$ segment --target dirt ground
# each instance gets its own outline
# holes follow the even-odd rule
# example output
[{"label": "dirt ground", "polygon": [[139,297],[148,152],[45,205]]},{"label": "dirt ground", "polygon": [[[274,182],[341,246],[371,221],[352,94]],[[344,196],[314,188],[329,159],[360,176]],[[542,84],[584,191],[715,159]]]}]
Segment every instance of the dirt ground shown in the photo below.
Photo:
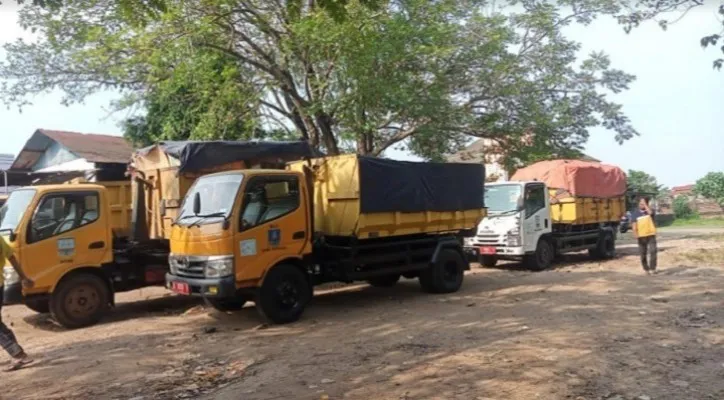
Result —
[{"label": "dirt ground", "polygon": [[230,315],[203,308],[197,300],[168,295],[163,289],[150,289],[123,295],[121,304],[101,325],[69,332],[55,326],[47,316],[34,314],[22,306],[5,307],[3,317],[27,349],[42,360],[32,368],[2,375],[1,399],[219,399],[223,400],[328,399],[572,399],[577,400],[724,399],[724,236],[712,235],[697,237],[679,235],[660,239],[660,275],[645,277],[638,263],[637,249],[628,240],[619,246],[619,258],[605,263],[592,262],[582,255],[570,255],[557,268],[537,274],[510,264],[496,269],[473,268],[459,293],[441,296],[422,294],[416,281],[402,281],[396,288],[379,289],[358,285],[318,294],[300,323],[278,327],[262,325],[253,307]]}]

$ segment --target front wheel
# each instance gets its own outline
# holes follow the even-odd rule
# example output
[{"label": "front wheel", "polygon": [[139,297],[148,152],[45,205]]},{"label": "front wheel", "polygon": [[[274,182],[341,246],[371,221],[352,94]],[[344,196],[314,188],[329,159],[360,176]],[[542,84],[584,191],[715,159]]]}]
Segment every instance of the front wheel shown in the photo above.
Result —
[{"label": "front wheel", "polygon": [[628,231],[628,227],[624,226],[626,225],[621,225],[620,228],[620,233],[624,234]]},{"label": "front wheel", "polygon": [[306,306],[312,297],[312,288],[305,274],[297,267],[287,264],[281,264],[272,268],[267,274],[257,294],[255,301],[258,312],[266,319],[275,324],[284,324],[297,321],[301,316]]},{"label": "front wheel", "polygon": [[49,307],[54,319],[63,326],[70,329],[74,329],[89,326],[98,322],[108,309],[111,301],[111,293],[107,284],[100,277],[90,274],[79,274],[63,280],[54,291],[51,298]]},{"label": "front wheel", "polygon": [[531,255],[525,256],[524,263],[526,267],[535,271],[542,271],[550,267],[555,257],[554,249],[549,241],[545,239],[540,239],[538,242],[535,253]]},{"label": "front wheel", "polygon": [[460,288],[463,282],[466,262],[461,253],[453,249],[447,248],[441,250],[439,254],[436,262],[426,269],[420,272],[419,281],[424,291],[431,293],[450,293],[457,292]]}]

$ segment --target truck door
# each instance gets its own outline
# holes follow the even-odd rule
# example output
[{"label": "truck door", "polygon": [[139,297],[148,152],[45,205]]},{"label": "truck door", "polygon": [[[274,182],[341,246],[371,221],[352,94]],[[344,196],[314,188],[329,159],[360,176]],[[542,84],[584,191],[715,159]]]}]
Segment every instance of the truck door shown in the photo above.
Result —
[{"label": "truck door", "polygon": [[540,236],[546,233],[550,232],[550,214],[547,206],[546,189],[545,184],[539,183],[531,183],[526,185],[524,195],[524,220],[522,224],[524,231],[524,248],[526,252],[535,251]]},{"label": "truck door", "polygon": [[305,196],[300,193],[300,180],[298,175],[284,175],[254,176],[246,183],[242,199],[238,223],[238,231],[236,235],[237,281],[259,279],[267,269],[287,257],[299,257],[303,252],[309,236]]},{"label": "truck door", "polygon": [[27,274],[35,280],[36,285],[32,292],[43,291],[54,286],[66,272],[78,266],[99,266],[104,258],[106,252],[110,250],[107,225],[108,221],[100,207],[101,195],[96,191],[48,193],[41,198],[31,217],[24,239],[26,244],[21,255],[21,263]]}]

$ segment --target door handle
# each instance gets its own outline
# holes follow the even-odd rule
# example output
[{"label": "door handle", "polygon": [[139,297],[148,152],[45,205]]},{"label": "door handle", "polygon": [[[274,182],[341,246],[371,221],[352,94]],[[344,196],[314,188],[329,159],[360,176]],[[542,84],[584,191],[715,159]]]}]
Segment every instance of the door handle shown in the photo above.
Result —
[{"label": "door handle", "polygon": [[94,242],[89,245],[89,249],[103,249],[105,246],[105,242],[103,241],[96,241],[98,242]]},{"label": "door handle", "polygon": [[544,221],[544,224],[545,228],[548,228],[548,224],[549,224],[547,217]]},{"label": "door handle", "polygon": [[292,237],[293,240],[297,240],[304,239],[306,235],[307,234],[303,231],[297,231],[299,232],[295,232]]}]

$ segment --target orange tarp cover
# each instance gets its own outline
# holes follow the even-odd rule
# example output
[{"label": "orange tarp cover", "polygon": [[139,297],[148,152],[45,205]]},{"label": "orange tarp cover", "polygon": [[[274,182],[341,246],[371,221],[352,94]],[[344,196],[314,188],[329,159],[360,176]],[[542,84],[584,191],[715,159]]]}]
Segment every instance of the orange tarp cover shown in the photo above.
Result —
[{"label": "orange tarp cover", "polygon": [[535,180],[543,182],[550,188],[565,191],[574,196],[605,198],[621,196],[627,191],[626,176],[623,170],[617,167],[600,163],[575,160],[555,160],[536,163],[516,171],[510,180],[517,181],[531,181]]}]

